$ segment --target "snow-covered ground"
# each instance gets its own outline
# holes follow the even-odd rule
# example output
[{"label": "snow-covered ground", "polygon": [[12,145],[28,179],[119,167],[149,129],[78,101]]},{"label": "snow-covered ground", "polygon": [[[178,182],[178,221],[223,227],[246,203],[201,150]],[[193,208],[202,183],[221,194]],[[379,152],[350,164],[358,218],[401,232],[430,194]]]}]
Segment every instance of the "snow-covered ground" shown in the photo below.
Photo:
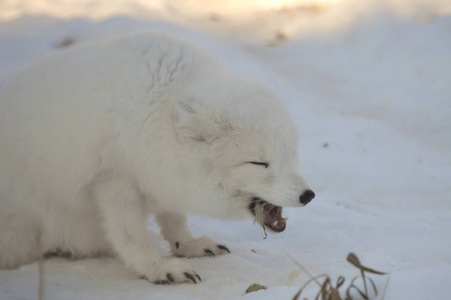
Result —
[{"label": "snow-covered ground", "polygon": [[[197,45],[231,68],[267,83],[286,101],[301,131],[300,156],[301,170],[318,195],[306,208],[284,210],[289,219],[286,230],[280,234],[269,234],[266,240],[261,228],[250,221],[228,222],[193,216],[189,220],[196,235],[209,234],[228,246],[233,253],[225,256],[188,260],[203,279],[200,284],[158,286],[139,279],[113,258],[100,258],[74,261],[56,258],[42,262],[43,299],[290,299],[310,277],[291,260],[291,255],[311,274],[327,273],[334,279],[343,274],[350,281],[359,271],[346,262],[347,253],[355,251],[364,265],[392,274],[386,288],[387,278],[373,276],[387,300],[412,299],[448,299],[451,292],[451,3],[446,0],[422,0],[246,1],[166,0],[95,1],[8,0],[0,2],[0,86],[18,71],[38,60],[61,50],[62,44],[79,44],[126,32],[152,30],[171,32]],[[0,299],[38,299],[38,263],[33,263],[16,270],[0,271]],[[148,233],[161,254],[169,256],[169,246],[160,238],[157,226],[150,220]],[[269,289],[248,294],[243,293],[251,283],[265,284]],[[305,295],[311,295],[318,289],[312,284]]]}]

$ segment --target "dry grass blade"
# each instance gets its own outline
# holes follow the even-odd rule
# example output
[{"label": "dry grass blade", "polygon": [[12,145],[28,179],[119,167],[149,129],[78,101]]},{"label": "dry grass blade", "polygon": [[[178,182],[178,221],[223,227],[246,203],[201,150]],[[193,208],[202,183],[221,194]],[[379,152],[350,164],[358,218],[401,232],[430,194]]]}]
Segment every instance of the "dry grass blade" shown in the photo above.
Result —
[{"label": "dry grass blade", "polygon": [[[336,282],[336,287],[332,285],[330,277],[326,274],[322,274],[318,276],[314,277],[304,268],[290,255],[286,253],[301,269],[305,271],[310,278],[294,296],[292,300],[298,300],[306,287],[313,282],[316,282],[320,288],[320,290],[314,300],[342,300],[339,290],[345,283],[345,279],[343,276],[339,276]],[[353,253],[348,253],[347,259],[351,264],[360,270],[361,276],[355,277],[346,290],[346,296],[345,300],[353,300],[351,294],[354,289],[364,300],[371,299],[368,293],[367,280],[365,276],[365,272],[380,275],[386,275],[387,273],[382,272],[363,266],[357,256]],[[364,291],[361,290],[355,283],[358,278],[362,279],[364,286]],[[376,285],[372,279],[368,278],[376,297],[378,293]],[[322,277],[326,278],[322,284],[317,280]]]},{"label": "dry grass blade", "polygon": [[329,300],[327,299],[329,288],[330,290],[330,278],[327,276],[325,280],[321,286],[321,289],[319,293],[317,294],[316,299],[317,300],[319,299],[319,296],[321,296],[321,300]]},{"label": "dry grass blade", "polygon": [[38,262],[38,300],[43,300],[44,290],[44,285],[43,287],[44,281],[44,277],[43,263],[41,258]]},{"label": "dry grass blade", "polygon": [[299,293],[296,293],[292,300],[298,300],[303,291],[311,282],[316,282],[321,288],[322,286],[318,281],[319,278],[324,277],[328,278],[329,277],[325,274],[322,274],[315,277],[313,277],[308,273],[307,273],[311,278],[306,282],[298,292]]},{"label": "dry grass blade", "polygon": [[347,259],[350,263],[361,270],[371,273],[381,275],[385,275],[388,274],[383,272],[377,271],[375,270],[362,265],[359,260],[357,256],[353,253],[352,252],[348,254]]},{"label": "dry grass blade", "polygon": [[377,297],[378,293],[376,286],[374,282],[371,278],[368,278],[368,279],[371,284],[376,295]]},{"label": "dry grass blade", "polygon": [[[348,254],[347,259],[351,264],[360,269],[361,274],[363,281],[365,293],[364,291],[365,298],[363,299],[368,299],[368,294],[367,281],[365,276],[365,272],[367,272],[380,275],[384,275],[387,273],[380,272],[362,265],[359,260],[357,256],[353,253],[352,252]],[[377,296],[378,292],[377,289],[374,283],[370,278],[370,281],[372,284],[375,293]],[[358,288],[354,286],[355,288],[362,296],[363,298],[362,292]],[[352,283],[350,288],[353,286]]]},{"label": "dry grass blade", "polygon": [[285,251],[284,252],[295,264],[311,278],[311,280],[309,280],[309,282],[314,281],[319,285],[317,286],[321,286],[321,285],[317,279],[323,276],[328,276],[324,274],[319,275],[315,277],[306,269],[291,255]]},{"label": "dry grass blade", "polygon": [[[355,289],[360,295],[364,300],[368,300],[369,299],[367,293],[364,292],[359,289],[356,285],[352,284],[351,284],[346,291],[347,299],[353,300],[352,299],[351,293],[352,289]],[[353,281],[356,279],[357,279],[356,277]]]},{"label": "dry grass blade", "polygon": [[329,298],[331,300],[341,300],[340,294],[339,293],[338,288],[331,288]]},{"label": "dry grass blade", "polygon": [[264,232],[265,236],[263,239],[265,240],[267,238],[267,234],[265,225],[265,221],[268,215],[269,215],[269,211],[265,211],[264,208],[264,204],[259,204],[254,207],[255,216],[254,217],[254,224],[257,223],[261,226]]},{"label": "dry grass blade", "polygon": [[346,279],[342,276],[339,276],[337,280],[336,287],[338,289],[344,284],[345,280]]}]

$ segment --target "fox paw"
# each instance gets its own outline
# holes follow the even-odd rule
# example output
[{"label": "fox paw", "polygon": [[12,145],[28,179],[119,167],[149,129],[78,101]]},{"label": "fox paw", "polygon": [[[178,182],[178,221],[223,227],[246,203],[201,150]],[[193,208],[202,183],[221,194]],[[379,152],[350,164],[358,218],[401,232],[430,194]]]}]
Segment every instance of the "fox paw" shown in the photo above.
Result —
[{"label": "fox paw", "polygon": [[143,276],[142,277],[156,284],[174,284],[179,283],[192,282],[196,284],[201,281],[201,277],[189,267],[189,265],[182,261],[178,259],[169,259],[171,260],[166,260],[158,267],[154,269],[150,273]]},{"label": "fox paw", "polygon": [[195,239],[189,241],[181,242],[176,241],[171,243],[171,251],[174,256],[192,258],[192,257],[213,256],[223,254],[230,253],[230,250],[225,246],[210,238],[206,236],[202,236],[202,237]]}]

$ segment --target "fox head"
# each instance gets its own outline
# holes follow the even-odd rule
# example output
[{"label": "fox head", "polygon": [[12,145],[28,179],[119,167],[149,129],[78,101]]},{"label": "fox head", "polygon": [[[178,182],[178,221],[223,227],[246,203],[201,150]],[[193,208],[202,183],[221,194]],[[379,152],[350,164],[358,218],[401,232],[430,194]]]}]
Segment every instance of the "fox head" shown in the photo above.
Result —
[{"label": "fox head", "polygon": [[231,212],[236,217],[243,215],[256,215],[258,207],[265,207],[263,214],[275,207],[305,206],[315,195],[299,171],[297,150],[298,134],[295,124],[282,102],[272,93],[263,88],[259,88],[251,90],[238,88],[233,91],[218,91],[210,96],[215,98],[212,100],[204,96],[197,98],[189,98],[176,102],[174,109],[175,126],[179,142],[184,144],[187,167],[201,170],[200,181],[211,188],[204,193],[210,197],[215,197],[216,204]]}]

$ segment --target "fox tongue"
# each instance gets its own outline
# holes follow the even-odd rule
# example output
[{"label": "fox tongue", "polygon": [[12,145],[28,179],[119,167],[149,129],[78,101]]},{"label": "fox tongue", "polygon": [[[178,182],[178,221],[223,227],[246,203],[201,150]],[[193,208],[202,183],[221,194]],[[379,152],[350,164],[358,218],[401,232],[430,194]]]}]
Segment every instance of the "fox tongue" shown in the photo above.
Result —
[{"label": "fox tongue", "polygon": [[273,205],[269,203],[265,203],[264,205],[264,209],[267,214],[267,217],[265,221],[265,225],[272,229],[273,231],[280,232],[284,231],[286,227],[286,223],[287,219],[282,217],[282,208],[278,206]]}]

